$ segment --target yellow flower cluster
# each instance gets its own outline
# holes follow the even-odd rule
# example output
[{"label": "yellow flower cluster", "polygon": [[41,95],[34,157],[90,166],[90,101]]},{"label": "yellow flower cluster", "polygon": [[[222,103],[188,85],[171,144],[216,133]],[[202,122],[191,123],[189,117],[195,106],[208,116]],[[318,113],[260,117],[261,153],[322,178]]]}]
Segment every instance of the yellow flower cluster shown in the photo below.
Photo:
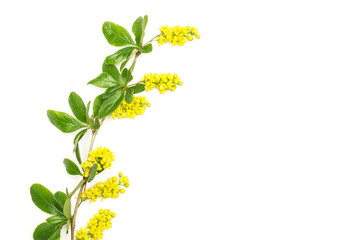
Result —
[{"label": "yellow flower cluster", "polygon": [[134,97],[132,102],[129,105],[124,99],[120,105],[111,115],[114,120],[117,118],[119,119],[128,117],[129,118],[134,119],[136,115],[140,115],[144,114],[146,107],[150,107],[151,105],[146,99],[145,97]]},{"label": "yellow flower cluster", "polygon": [[81,229],[77,231],[76,235],[76,239],[79,240],[96,240],[103,239],[103,231],[112,227],[111,219],[115,217],[115,213],[111,212],[110,210],[104,209],[100,209],[98,213],[93,215],[95,216],[94,217],[90,219],[86,227]]},{"label": "yellow flower cluster", "polygon": [[124,187],[128,188],[130,186],[129,184],[129,180],[127,176],[123,176],[123,175],[120,171],[119,176],[119,178],[115,177],[110,178],[104,182],[100,182],[98,183],[94,186],[89,189],[87,189],[82,193],[81,198],[83,201],[89,199],[90,199],[90,203],[95,201],[100,198],[101,198],[101,200],[108,198],[112,198],[114,199],[118,198],[120,193],[124,193],[125,191]]},{"label": "yellow flower cluster", "polygon": [[145,90],[148,91],[153,89],[154,88],[158,88],[160,93],[161,94],[165,93],[168,90],[173,91],[176,89],[177,85],[183,85],[183,83],[180,79],[177,74],[175,74],[171,75],[170,73],[164,74],[151,73],[149,74],[145,74],[143,78],[141,79],[145,84]]},{"label": "yellow flower cluster", "polygon": [[179,46],[184,45],[187,41],[187,40],[191,41],[195,38],[199,39],[200,35],[198,34],[198,30],[194,27],[189,27],[191,26],[183,27],[177,26],[173,27],[163,26],[160,29],[161,33],[159,37],[157,39],[159,46],[167,42],[171,42],[172,46],[179,45]]},{"label": "yellow flower cluster", "polygon": [[87,160],[81,164],[81,166],[84,170],[83,176],[88,178],[91,167],[96,163],[98,164],[97,172],[101,171],[105,169],[109,169],[111,167],[111,163],[115,160],[113,152],[111,152],[108,148],[102,147],[98,147],[96,150],[92,150],[89,154],[89,156]]}]

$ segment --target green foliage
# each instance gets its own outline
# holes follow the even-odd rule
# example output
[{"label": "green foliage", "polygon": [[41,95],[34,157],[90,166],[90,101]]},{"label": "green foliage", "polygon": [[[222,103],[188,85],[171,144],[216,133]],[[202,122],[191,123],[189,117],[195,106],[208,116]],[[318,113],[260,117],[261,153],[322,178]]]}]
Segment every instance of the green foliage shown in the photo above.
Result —
[{"label": "green foliage", "polygon": [[37,207],[43,211],[50,214],[57,215],[62,215],[62,208],[57,201],[52,193],[46,188],[40,184],[33,184],[30,188],[30,195],[31,193],[32,200]]},{"label": "green foliage", "polygon": [[68,99],[70,107],[75,117],[82,122],[87,123],[87,119],[86,108],[84,103],[80,96],[74,92],[71,92]]},{"label": "green foliage", "polygon": [[78,132],[74,139],[74,147],[73,152],[74,150],[78,163],[80,164],[82,163],[81,158],[79,144],[79,142],[88,130],[88,128],[85,129]]},{"label": "green foliage", "polygon": [[33,234],[33,239],[36,240],[60,240],[60,233],[61,227],[64,225],[60,224],[51,224],[47,222],[43,222],[45,223],[40,224],[35,230]]},{"label": "green foliage", "polygon": [[134,92],[134,90],[132,89],[128,89],[126,92],[125,97],[125,101],[130,104],[133,100]]},{"label": "green foliage", "polygon": [[47,110],[47,115],[51,123],[60,130],[65,133],[70,133],[82,128],[86,127],[88,126],[82,123],[78,120],[71,116],[66,113],[52,110]]},{"label": "green foliage", "polygon": [[134,91],[134,95],[135,94],[145,91],[145,84],[141,82],[140,82],[135,85],[127,89],[131,90],[130,89]]},{"label": "green foliage", "polygon": [[91,167],[88,178],[88,182],[91,182],[94,178],[97,172],[98,165],[96,163]]},{"label": "green foliage", "polygon": [[108,73],[106,72],[102,72],[99,76],[92,80],[87,83],[90,84],[91,84],[101,88],[108,88],[116,85],[120,83],[115,79]]},{"label": "green foliage", "polygon": [[111,75],[117,82],[118,83],[119,83],[120,75],[119,71],[115,65],[113,64],[109,64],[105,63],[105,60],[102,66],[102,71],[107,73]]},{"label": "green foliage", "polygon": [[109,43],[110,44],[114,46],[118,46],[135,45],[135,44],[128,31],[124,28],[114,23],[110,22],[105,22],[102,29],[105,37]]},{"label": "green foliage", "polygon": [[97,96],[94,101],[93,108],[93,115],[96,117],[98,117],[98,113],[101,106],[103,102],[103,95],[105,94],[101,94]]},{"label": "green foliage", "polygon": [[140,49],[141,53],[150,53],[152,50],[152,44],[149,44]]},{"label": "green foliage", "polygon": [[98,116],[99,118],[103,118],[109,115],[116,110],[121,103],[124,98],[124,92],[123,90],[119,92],[119,91],[114,92],[114,93],[104,100],[103,101],[98,111]]},{"label": "green foliage", "polygon": [[60,224],[64,224],[66,223],[68,219],[64,216],[53,216],[46,219],[46,221],[47,223],[55,225]]},{"label": "green foliage", "polygon": [[65,202],[67,197],[66,194],[60,191],[59,191],[55,193],[54,196],[59,205],[60,205],[61,209],[63,209],[64,205]]},{"label": "green foliage", "polygon": [[82,174],[78,167],[74,162],[69,159],[65,158],[63,162],[66,168],[66,172],[67,170],[68,174],[73,175],[78,175],[82,176]]},{"label": "green foliage", "polygon": [[68,197],[65,202],[64,205],[63,210],[63,214],[64,212],[65,217],[69,219],[71,216],[71,199]]},{"label": "green foliage", "polygon": [[120,63],[126,59],[133,53],[134,49],[137,49],[134,47],[126,47],[119,50],[113,54],[106,57],[105,62],[107,64],[116,64]]}]

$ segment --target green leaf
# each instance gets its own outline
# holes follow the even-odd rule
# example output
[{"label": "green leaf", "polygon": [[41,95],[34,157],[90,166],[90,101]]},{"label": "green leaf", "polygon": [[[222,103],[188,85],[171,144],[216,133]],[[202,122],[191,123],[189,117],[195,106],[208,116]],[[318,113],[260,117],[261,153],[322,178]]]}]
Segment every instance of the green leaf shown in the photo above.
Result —
[{"label": "green leaf", "polygon": [[71,116],[66,113],[52,110],[47,110],[47,115],[51,123],[56,127],[63,132],[68,133],[73,132],[77,130],[86,127],[88,127],[82,123],[78,120]]},{"label": "green leaf", "polygon": [[103,95],[103,99],[109,98],[112,95],[117,91],[119,91],[124,88],[124,87],[120,85],[115,85],[117,86],[114,86],[110,88],[109,88],[105,91]]},{"label": "green leaf", "polygon": [[87,124],[91,125],[91,122],[89,114],[89,110],[91,105],[91,101],[89,101],[86,107],[86,120]]},{"label": "green leaf", "polygon": [[96,117],[98,117],[98,112],[103,102],[103,95],[105,94],[101,94],[97,96],[94,101],[93,108],[93,115]]},{"label": "green leaf", "polygon": [[33,201],[35,205],[43,211],[50,214],[57,215],[62,215],[62,208],[57,201],[52,193],[46,188],[40,184],[33,184],[30,188],[30,193]]},{"label": "green leaf", "polygon": [[113,78],[114,79],[118,82],[120,78],[120,74],[118,69],[117,68],[114,64],[109,64],[105,63],[105,60],[102,66],[102,71],[107,73],[111,75]]},{"label": "green leaf", "polygon": [[78,167],[74,162],[69,159],[65,158],[63,162],[66,168],[66,171],[71,175],[78,175],[82,176],[82,175]]},{"label": "green leaf", "polygon": [[47,223],[55,225],[60,224],[64,224],[66,223],[68,219],[64,216],[53,216],[46,219],[46,221]]},{"label": "green leaf", "polygon": [[62,209],[63,209],[65,201],[67,197],[66,194],[60,191],[57,191],[54,195],[54,196],[56,200],[59,204],[61,208]]},{"label": "green leaf", "polygon": [[146,15],[144,16],[143,25],[143,33],[142,37],[141,42],[143,42],[143,39],[145,35],[145,31],[148,21],[148,16]]},{"label": "green leaf", "polygon": [[95,129],[95,130],[100,128],[100,122],[98,118],[95,118],[94,122],[93,120],[92,128]]},{"label": "green leaf", "polygon": [[113,78],[109,73],[105,72],[104,72],[99,75],[99,76],[92,80],[87,83],[90,84],[91,84],[101,88],[108,88],[119,84],[119,81]]},{"label": "green leaf", "polygon": [[60,230],[62,226],[63,225],[57,224],[50,224],[47,222],[43,222],[45,223],[40,224],[35,230],[33,234],[33,239],[36,240],[59,240],[60,238]]},{"label": "green leaf", "polygon": [[144,53],[150,53],[152,50],[152,44],[148,44],[139,50],[141,51],[139,52]]},{"label": "green leaf", "polygon": [[116,110],[121,103],[124,97],[124,91],[119,91],[121,92],[116,91],[118,92],[113,92],[115,93],[103,101],[100,107],[98,112],[98,116],[100,119],[105,117],[109,115]]},{"label": "green leaf", "polygon": [[130,35],[128,31],[124,28],[114,23],[106,21],[103,25],[103,26],[102,30],[105,37],[109,43],[110,44],[114,46],[116,46],[135,45],[135,44]]},{"label": "green leaf", "polygon": [[139,19],[138,17],[133,24],[132,29],[133,34],[134,32],[136,44],[140,47],[142,46],[142,42],[141,42],[143,31],[143,19],[140,15]]},{"label": "green leaf", "polygon": [[123,70],[121,74],[121,81],[125,82],[125,85],[130,82],[133,78],[132,73],[131,75],[131,71],[126,68],[124,69]]},{"label": "green leaf", "polygon": [[63,212],[65,216],[65,217],[69,219],[71,216],[71,199],[69,198],[67,198],[64,205]]},{"label": "green leaf", "polygon": [[81,165],[82,161],[81,159],[81,155],[79,145],[80,144],[76,144],[75,147],[75,155],[77,160],[80,165]]},{"label": "green leaf", "polygon": [[136,47],[127,47],[119,50],[113,54],[106,57],[105,62],[107,64],[116,64],[121,62],[129,57],[135,48]]},{"label": "green leaf", "polygon": [[94,178],[97,172],[97,168],[98,166],[99,165],[95,164],[91,167],[88,178],[88,182],[91,182]]},{"label": "green leaf", "polygon": [[125,101],[129,104],[133,101],[134,91],[133,89],[128,89],[126,92],[125,97]]},{"label": "green leaf", "polygon": [[145,33],[145,29],[148,21],[148,17],[146,14],[143,19],[142,17],[137,18],[133,24],[132,28],[132,32],[133,32],[135,36],[136,44],[140,47],[142,46],[143,40]]},{"label": "green leaf", "polygon": [[75,117],[82,122],[86,123],[86,108],[84,103],[80,96],[74,92],[71,92],[68,99],[70,107]]},{"label": "green leaf", "polygon": [[129,88],[127,89],[131,89],[135,92],[133,93],[136,94],[144,91],[145,89],[145,84],[141,82],[137,83],[136,85]]},{"label": "green leaf", "polygon": [[[86,129],[84,129],[78,132],[74,139],[74,145],[77,145],[78,143],[82,138],[88,130],[88,128]],[[75,152],[75,147],[74,150]]]}]

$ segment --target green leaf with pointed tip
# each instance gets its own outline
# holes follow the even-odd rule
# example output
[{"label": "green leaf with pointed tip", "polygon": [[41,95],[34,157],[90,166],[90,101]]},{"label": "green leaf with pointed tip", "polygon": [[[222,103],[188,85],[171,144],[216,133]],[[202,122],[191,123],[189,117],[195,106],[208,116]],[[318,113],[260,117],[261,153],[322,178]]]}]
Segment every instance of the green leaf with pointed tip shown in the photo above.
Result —
[{"label": "green leaf with pointed tip", "polygon": [[148,16],[146,15],[144,16],[143,25],[143,33],[141,41],[142,44],[143,40],[143,39],[145,35],[145,31],[148,21]]},{"label": "green leaf with pointed tip", "polygon": [[64,224],[66,223],[68,219],[64,216],[53,216],[46,219],[46,221],[47,223],[55,225],[60,224]]},{"label": "green leaf with pointed tip", "polygon": [[[78,132],[74,139],[73,144],[76,145],[77,145],[82,138],[89,129],[87,128],[88,129],[84,129]],[[75,148],[74,146],[74,150],[75,152]]]},{"label": "green leaf with pointed tip", "polygon": [[57,215],[62,215],[62,208],[57,201],[52,193],[46,188],[40,184],[33,184],[30,188],[30,193],[33,201],[35,205],[43,211],[50,214]]},{"label": "green leaf with pointed tip", "polygon": [[113,95],[116,91],[119,91],[123,89],[124,87],[120,85],[115,85],[117,86],[114,86],[110,88],[109,88],[105,91],[103,95],[103,99],[106,99]]},{"label": "green leaf with pointed tip", "polygon": [[57,191],[54,195],[54,196],[56,200],[59,204],[61,208],[62,209],[63,209],[65,201],[67,197],[66,194],[60,191]]},{"label": "green leaf with pointed tip", "polygon": [[82,175],[78,167],[74,162],[69,159],[65,158],[63,162],[66,168],[66,171],[71,175],[78,175],[82,176]]},{"label": "green leaf with pointed tip", "polygon": [[135,44],[128,31],[124,28],[114,23],[108,21],[103,24],[103,25],[102,29],[103,33],[109,44],[116,46],[135,45]]},{"label": "green leaf with pointed tip", "polygon": [[40,224],[35,230],[33,234],[33,239],[36,240],[59,240],[60,238],[60,232],[62,225],[60,224],[50,224],[47,222],[43,222],[45,223]]},{"label": "green leaf with pointed tip", "polygon": [[102,105],[103,101],[103,94],[101,94],[97,96],[94,101],[93,108],[93,115],[96,117],[98,117],[98,113],[101,105]]},{"label": "green leaf with pointed tip", "polygon": [[102,71],[107,73],[111,75],[118,83],[120,78],[120,73],[116,66],[113,64],[109,64],[105,63],[105,60],[102,66]]},{"label": "green leaf with pointed tip", "polygon": [[141,51],[139,52],[144,53],[150,53],[152,50],[152,44],[148,44],[139,50]]},{"label": "green leaf with pointed tip", "polygon": [[99,76],[92,80],[87,83],[90,84],[91,84],[101,88],[108,88],[119,84],[119,81],[113,78],[109,73],[105,72],[104,72],[99,75]]},{"label": "green leaf with pointed tip", "polygon": [[116,110],[121,103],[124,97],[124,91],[116,91],[110,96],[104,100],[103,101],[98,111],[98,116],[100,119],[105,117],[109,115]]},{"label": "green leaf with pointed tip", "polygon": [[121,82],[122,80],[125,84],[124,85],[128,84],[133,78],[132,73],[131,75],[131,71],[126,68],[124,69],[123,70],[121,74]]},{"label": "green leaf with pointed tip", "polygon": [[136,44],[140,47],[142,46],[142,42],[141,42],[143,31],[143,19],[140,15],[139,19],[138,17],[133,24],[132,29],[132,31],[135,37]]},{"label": "green leaf with pointed tip", "polygon": [[82,122],[86,123],[86,108],[84,103],[80,96],[74,92],[71,92],[68,99],[69,104],[72,111],[75,117]]},{"label": "green leaf with pointed tip", "polygon": [[126,47],[119,50],[113,54],[108,56],[105,60],[106,64],[115,64],[119,63],[123,61],[130,56],[133,51],[136,48],[134,47]]},{"label": "green leaf with pointed tip", "polygon": [[99,165],[95,164],[91,167],[88,178],[88,182],[91,182],[94,178],[97,172],[97,168],[98,166]]},{"label": "green leaf with pointed tip", "polygon": [[47,115],[51,123],[56,127],[63,132],[68,133],[73,132],[77,130],[86,127],[88,127],[78,120],[66,113],[52,110],[47,110]]},{"label": "green leaf with pointed tip", "polygon": [[64,204],[63,212],[66,218],[70,218],[71,216],[71,199],[69,198],[67,198]]},{"label": "green leaf with pointed tip", "polygon": [[128,89],[126,92],[125,97],[125,101],[129,104],[133,101],[134,91],[133,89]]},{"label": "green leaf with pointed tip", "polygon": [[129,88],[127,89],[131,89],[135,92],[133,93],[136,94],[144,91],[145,89],[145,84],[141,82],[137,83],[136,85]]},{"label": "green leaf with pointed tip", "polygon": [[90,119],[89,112],[91,104],[91,101],[89,101],[86,107],[86,123],[89,125],[91,125],[91,120]]}]

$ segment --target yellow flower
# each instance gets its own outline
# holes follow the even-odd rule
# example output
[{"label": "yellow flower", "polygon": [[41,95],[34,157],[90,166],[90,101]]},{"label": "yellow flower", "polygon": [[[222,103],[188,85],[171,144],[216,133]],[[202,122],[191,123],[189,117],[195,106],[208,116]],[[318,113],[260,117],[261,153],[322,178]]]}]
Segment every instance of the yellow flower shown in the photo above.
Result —
[{"label": "yellow flower", "polygon": [[109,210],[105,209],[100,209],[98,213],[93,215],[95,216],[94,217],[90,219],[86,227],[81,229],[77,231],[76,235],[76,239],[79,240],[96,240],[103,239],[103,231],[108,229],[112,227],[111,219],[115,217],[115,213],[114,213]]},{"label": "yellow flower", "polygon": [[192,36],[195,36],[198,40],[200,37],[199,33],[198,35],[198,30],[194,27],[187,26],[187,27],[174,26],[174,27],[163,26],[159,29],[161,33],[157,39],[159,46],[167,42],[171,43],[172,46],[178,45],[180,46],[184,45],[187,41],[187,40],[191,41],[195,38]]},{"label": "yellow flower", "polygon": [[177,74],[170,75],[172,74],[169,73],[165,74],[152,73],[148,74],[145,74],[142,80],[145,84],[145,90],[148,91],[152,90],[154,88],[158,88],[160,93],[161,94],[165,93],[167,90],[174,91],[178,85],[182,86],[181,85],[183,84]]},{"label": "yellow flower", "polygon": [[136,115],[140,115],[144,114],[146,107],[150,107],[151,105],[146,99],[145,97],[134,97],[132,102],[130,104],[123,100],[119,107],[114,111],[111,115],[114,120],[117,118],[119,119],[128,117],[129,118],[134,119]]},{"label": "yellow flower", "polygon": [[100,198],[102,200],[107,198],[111,198],[115,199],[119,197],[119,193],[124,193],[125,191],[126,190],[122,187],[129,187],[129,181],[127,176],[123,176],[122,173],[119,173],[119,179],[115,176],[106,180],[105,182],[100,182],[90,188],[85,190],[81,195],[81,199],[84,201],[90,199],[90,203],[95,201]]},{"label": "yellow flower", "polygon": [[98,166],[97,171],[97,174],[105,169],[109,169],[111,167],[111,163],[115,160],[113,152],[112,152],[107,148],[103,147],[99,147],[95,150],[92,150],[89,154],[89,156],[87,160],[81,164],[81,166],[84,170],[83,176],[88,178],[91,167],[92,167],[96,162]]}]

